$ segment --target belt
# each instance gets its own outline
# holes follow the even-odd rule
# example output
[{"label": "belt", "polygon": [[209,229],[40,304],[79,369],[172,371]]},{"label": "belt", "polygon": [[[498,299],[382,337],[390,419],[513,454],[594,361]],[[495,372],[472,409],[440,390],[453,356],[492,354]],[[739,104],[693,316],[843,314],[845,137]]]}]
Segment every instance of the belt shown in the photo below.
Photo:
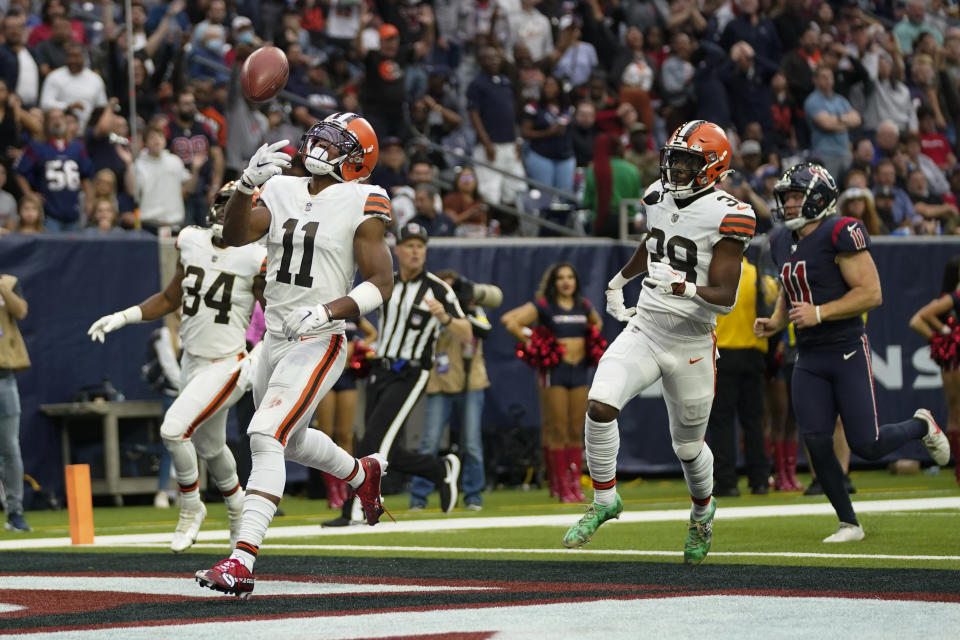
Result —
[{"label": "belt", "polygon": [[422,364],[420,360],[380,357],[373,364],[377,367],[397,372],[406,368],[414,368],[418,369],[422,368]]}]

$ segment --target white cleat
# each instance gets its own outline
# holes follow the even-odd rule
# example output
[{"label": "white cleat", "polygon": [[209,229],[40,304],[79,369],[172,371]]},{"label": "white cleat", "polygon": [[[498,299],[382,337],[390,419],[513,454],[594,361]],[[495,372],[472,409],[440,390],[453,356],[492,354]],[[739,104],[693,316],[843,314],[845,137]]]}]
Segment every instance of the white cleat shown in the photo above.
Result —
[{"label": "white cleat", "polygon": [[863,540],[865,536],[862,526],[841,522],[836,532],[823,540],[824,543],[854,542]]},{"label": "white cleat", "polygon": [[230,540],[230,549],[234,548],[239,538],[240,529],[244,496],[243,490],[239,490],[225,499],[229,524]]},{"label": "white cleat", "polygon": [[206,516],[206,506],[201,502],[198,509],[191,509],[181,504],[180,517],[170,546],[171,550],[177,553],[185,551],[195,543],[201,526]]},{"label": "white cleat", "polygon": [[950,455],[950,448],[948,439],[939,427],[930,411],[926,409],[922,408],[916,411],[913,417],[926,423],[928,428],[927,435],[921,438],[922,442],[930,454],[935,463],[939,466],[944,466],[949,463]]}]

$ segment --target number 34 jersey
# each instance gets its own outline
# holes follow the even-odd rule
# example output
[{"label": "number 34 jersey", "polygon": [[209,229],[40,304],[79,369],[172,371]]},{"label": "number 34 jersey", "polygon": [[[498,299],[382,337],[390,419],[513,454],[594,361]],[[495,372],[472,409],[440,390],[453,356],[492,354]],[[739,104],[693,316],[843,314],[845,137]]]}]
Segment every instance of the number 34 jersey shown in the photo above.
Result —
[{"label": "number 34 jersey", "polygon": [[203,358],[218,359],[238,354],[245,350],[245,333],[249,324],[255,302],[253,291],[254,278],[262,273],[265,266],[266,249],[257,243],[239,247],[218,247],[213,244],[212,230],[191,226],[183,229],[178,236],[176,244],[184,271],[180,340],[186,352]]},{"label": "number 34 jersey", "polygon": [[[277,176],[270,179],[261,190],[261,202],[270,210],[271,218],[267,239],[268,254],[265,321],[268,332],[281,337],[283,320],[293,310],[300,307],[311,307],[343,297],[352,289],[357,268],[354,252],[354,239],[358,226],[372,217],[390,223],[390,201],[385,191],[380,187],[353,182],[333,184],[312,196],[308,190],[310,177]],[[343,333],[344,321],[336,320],[323,327],[317,334]]]},{"label": "number 34 jersey", "polygon": [[[714,247],[722,238],[730,238],[748,244],[754,233],[756,221],[751,207],[724,191],[711,189],[680,208],[671,193],[664,190],[659,180],[646,189],[643,200],[649,234],[645,242],[650,261],[660,260],[665,257],[673,268],[686,274],[686,279],[698,286],[709,285],[708,273]],[[661,313],[670,313],[712,326],[716,325],[716,314],[693,300],[661,293],[644,285],[637,304],[638,308]]]}]

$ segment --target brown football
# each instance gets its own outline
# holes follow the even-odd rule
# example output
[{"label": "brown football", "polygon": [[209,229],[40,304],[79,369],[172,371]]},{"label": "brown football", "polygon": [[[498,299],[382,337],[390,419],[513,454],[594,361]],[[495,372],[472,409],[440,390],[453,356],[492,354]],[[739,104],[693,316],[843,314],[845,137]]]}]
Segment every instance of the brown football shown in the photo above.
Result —
[{"label": "brown football", "polygon": [[283,88],[288,80],[289,72],[289,66],[286,56],[282,50],[273,46],[264,46],[251,53],[243,64],[241,71],[241,82],[244,95],[249,99],[255,102],[264,102],[273,99]]}]

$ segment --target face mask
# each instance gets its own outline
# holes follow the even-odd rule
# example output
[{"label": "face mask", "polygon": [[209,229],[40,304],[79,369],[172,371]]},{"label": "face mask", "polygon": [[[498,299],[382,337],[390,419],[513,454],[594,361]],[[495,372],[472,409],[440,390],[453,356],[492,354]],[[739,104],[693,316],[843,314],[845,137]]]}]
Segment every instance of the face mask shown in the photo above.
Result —
[{"label": "face mask", "polygon": [[218,38],[207,41],[205,45],[208,50],[215,53],[219,54],[222,50],[224,46],[224,40]]},{"label": "face mask", "polygon": [[251,31],[247,31],[240,34],[237,38],[237,44],[254,44],[254,35]]}]

